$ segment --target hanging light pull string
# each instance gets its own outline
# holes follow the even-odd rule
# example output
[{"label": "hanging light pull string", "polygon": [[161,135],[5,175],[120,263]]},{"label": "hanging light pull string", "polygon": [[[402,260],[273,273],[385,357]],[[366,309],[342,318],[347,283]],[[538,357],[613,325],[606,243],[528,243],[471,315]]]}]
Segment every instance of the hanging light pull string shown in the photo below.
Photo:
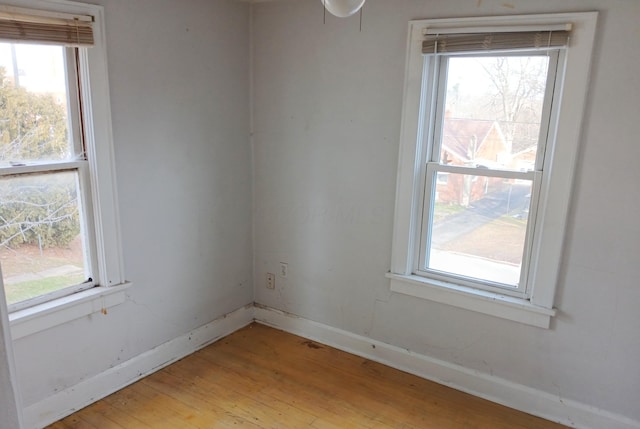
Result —
[{"label": "hanging light pull string", "polygon": [[332,6],[328,9],[327,6],[327,0],[322,0],[323,8],[323,25],[326,24],[326,18],[327,10],[329,10],[332,14],[341,18],[345,18],[354,14],[359,10],[359,31],[362,32],[363,22],[363,8],[364,0],[362,2],[358,9],[355,9],[351,11],[346,13],[340,8],[334,11]]},{"label": "hanging light pull string", "polygon": [[326,23],[326,13],[327,9],[326,8],[326,0],[323,0],[323,25],[327,24]]}]

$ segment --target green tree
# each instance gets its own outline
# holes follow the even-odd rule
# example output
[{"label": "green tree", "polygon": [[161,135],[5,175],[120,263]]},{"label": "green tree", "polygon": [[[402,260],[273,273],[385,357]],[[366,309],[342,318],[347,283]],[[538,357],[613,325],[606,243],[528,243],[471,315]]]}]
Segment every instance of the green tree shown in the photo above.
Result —
[{"label": "green tree", "polygon": [[49,94],[37,94],[15,85],[12,80],[6,77],[6,70],[0,66],[0,161],[11,162],[17,162],[43,160],[62,160],[68,158],[70,151],[67,135],[67,124],[65,108],[61,105]]},{"label": "green tree", "polygon": [[[42,175],[27,175],[7,177],[0,180],[0,246],[16,247],[24,243],[36,244],[42,247],[65,246],[80,233],[75,173],[54,173]],[[29,162],[60,160],[69,159],[70,150],[67,135],[67,122],[65,108],[50,95],[33,93],[15,85],[13,81],[6,77],[6,71],[0,67],[0,164],[19,164]]]}]

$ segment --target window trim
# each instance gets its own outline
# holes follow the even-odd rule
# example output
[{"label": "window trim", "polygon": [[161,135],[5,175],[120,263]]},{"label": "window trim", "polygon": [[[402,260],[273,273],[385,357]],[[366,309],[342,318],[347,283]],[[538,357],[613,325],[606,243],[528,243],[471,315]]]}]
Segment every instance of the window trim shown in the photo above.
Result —
[{"label": "window trim", "polygon": [[[549,137],[549,131],[555,129],[556,123],[551,116],[553,104],[560,102],[560,94],[554,90],[563,78],[557,73],[559,63],[564,61],[565,50],[557,47],[546,50],[533,50],[482,52],[456,52],[452,54],[425,55],[425,72],[428,76],[432,73],[437,73],[436,79],[428,78],[436,82],[437,94],[431,107],[434,111],[428,113],[427,117],[431,118],[433,126],[428,129],[426,160],[426,172],[423,195],[420,205],[423,207],[420,240],[416,240],[414,274],[447,281],[455,280],[457,284],[515,297],[527,298],[530,290],[529,268],[533,234],[537,216],[541,178],[544,174],[543,167],[544,154]],[[535,169],[524,171],[489,167],[480,169],[476,166],[465,166],[441,163],[440,159],[444,140],[445,111],[444,107],[449,63],[452,58],[479,57],[491,57],[494,56],[547,56],[549,60],[547,67],[546,85],[541,113],[541,120],[535,165]],[[527,224],[526,240],[523,245],[522,263],[517,284],[512,286],[494,281],[475,278],[453,273],[441,273],[426,266],[431,251],[429,241],[433,232],[432,213],[428,216],[424,215],[432,203],[433,196],[431,192],[437,192],[437,182],[434,188],[433,179],[433,172],[439,174],[444,172],[456,174],[473,176],[472,182],[476,182],[479,177],[524,180],[531,184],[530,214]]]},{"label": "window trim", "polygon": [[106,316],[111,308],[121,304],[126,301],[127,289],[133,285],[130,283],[124,283],[116,287],[95,287],[68,295],[24,309],[9,313],[12,339],[16,340],[33,334],[92,314],[99,313]]},{"label": "window trim", "polygon": [[[0,167],[0,175],[5,175],[10,177],[15,175],[22,176],[51,173],[68,172],[76,172],[78,184],[77,188],[81,211],[79,209],[81,234],[84,242],[83,249],[85,264],[84,270],[86,280],[81,283],[72,284],[62,288],[13,303],[8,304],[9,312],[15,312],[92,288],[97,285],[96,278],[98,267],[96,255],[94,212],[90,185],[92,180],[86,155],[80,105],[87,100],[81,101],[81,94],[79,89],[78,64],[78,54],[80,47],[65,47],[58,45],[53,45],[62,47],[67,88],[67,129],[70,134],[70,145],[73,152],[72,156],[66,160],[37,160],[14,166],[6,167]],[[7,39],[5,43],[19,43],[19,41]],[[19,9],[24,13],[30,13],[29,9]],[[29,42],[45,46],[48,44],[35,42]],[[34,13],[46,14],[40,11],[35,11]]]},{"label": "window trim", "polygon": [[[94,268],[94,282],[97,286],[88,290],[78,292],[70,291],[69,295],[24,310],[12,311],[16,316],[26,311],[30,318],[38,317],[40,313],[44,316],[54,308],[67,309],[72,313],[74,305],[82,305],[86,300],[85,295],[97,295],[111,294],[130,286],[125,279],[123,262],[114,160],[114,153],[108,78],[106,42],[104,20],[104,10],[103,6],[68,1],[46,0],[23,0],[20,4],[21,8],[37,9],[54,12],[93,16],[94,45],[89,48],[79,48],[78,53],[78,70],[82,77],[79,82],[80,99],[83,107],[84,138],[88,161],[86,173],[79,171],[80,174],[90,174],[91,201],[86,202],[91,205],[93,219],[87,219],[88,235],[93,237],[97,264]],[[111,291],[106,289],[115,286],[121,286]],[[47,327],[42,323],[42,330]]]},{"label": "window trim", "polygon": [[[581,138],[581,127],[588,86],[593,42],[595,37],[597,11],[571,13],[420,20],[410,21],[409,26],[397,183],[390,277],[392,291],[448,304],[540,327],[548,327],[554,311],[553,304],[562,257],[565,228],[577,152]],[[432,109],[422,97],[423,87],[429,84],[423,66],[422,43],[426,28],[436,28],[545,26],[563,24],[571,21],[573,28],[564,69],[559,70],[563,83],[562,101],[554,104],[551,119],[557,121],[554,140],[558,142],[553,149],[553,157],[547,156],[545,160],[545,174],[540,184],[543,197],[539,203],[539,213],[535,223],[543,228],[532,243],[532,254],[536,264],[531,266],[531,283],[527,298],[507,297],[502,294],[478,290],[413,275],[416,247],[420,232],[422,191],[426,172],[427,146],[421,121]],[[531,320],[531,314],[540,314],[543,320]],[[425,87],[426,91],[434,91],[432,87]],[[485,305],[488,299],[493,305]],[[563,168],[552,168],[558,164]]]}]

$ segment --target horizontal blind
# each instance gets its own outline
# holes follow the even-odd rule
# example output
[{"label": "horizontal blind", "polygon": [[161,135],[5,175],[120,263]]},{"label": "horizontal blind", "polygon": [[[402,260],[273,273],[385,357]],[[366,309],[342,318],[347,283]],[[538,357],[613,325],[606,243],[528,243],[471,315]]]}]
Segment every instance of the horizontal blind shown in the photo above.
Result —
[{"label": "horizontal blind", "polygon": [[502,51],[520,49],[537,49],[561,47],[568,45],[570,31],[535,31],[455,34],[443,34],[427,35],[423,43],[422,50],[423,54],[495,51]]},{"label": "horizontal blind", "polygon": [[70,46],[90,46],[94,45],[93,22],[93,17],[80,15],[51,14],[41,11],[14,8],[8,9],[2,8],[0,12],[0,40],[54,44]]}]

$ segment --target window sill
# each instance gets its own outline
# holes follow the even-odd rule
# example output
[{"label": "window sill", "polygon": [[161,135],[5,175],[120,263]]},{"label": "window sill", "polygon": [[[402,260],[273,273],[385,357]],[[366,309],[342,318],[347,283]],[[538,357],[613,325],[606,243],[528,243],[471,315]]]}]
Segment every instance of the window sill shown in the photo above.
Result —
[{"label": "window sill", "polygon": [[401,275],[389,273],[385,276],[391,280],[391,291],[453,306],[545,329],[549,329],[551,318],[556,315],[556,310],[537,306],[527,300],[469,288],[437,281],[413,275]]},{"label": "window sill", "polygon": [[127,282],[116,286],[108,287],[96,287],[45,303],[11,313],[9,316],[12,338],[16,340],[58,325],[92,314],[100,312],[106,314],[107,309],[123,303],[126,297],[125,291],[132,285]]}]

